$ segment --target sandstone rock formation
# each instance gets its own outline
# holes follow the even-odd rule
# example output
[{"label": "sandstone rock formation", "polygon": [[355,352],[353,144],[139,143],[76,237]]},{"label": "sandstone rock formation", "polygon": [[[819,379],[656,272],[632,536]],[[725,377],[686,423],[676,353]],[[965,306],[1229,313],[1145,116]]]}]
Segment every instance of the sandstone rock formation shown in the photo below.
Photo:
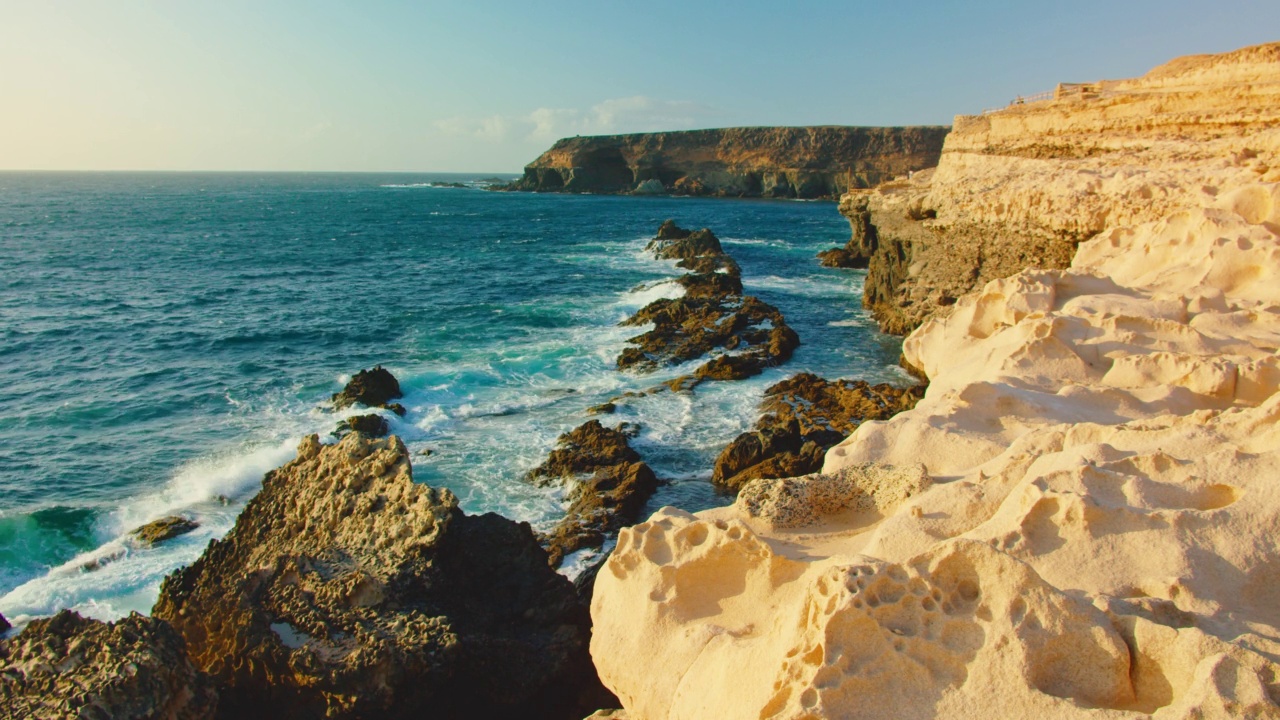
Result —
[{"label": "sandstone rock formation", "polygon": [[196,670],[187,656],[182,638],[165,622],[135,614],[111,624],[84,618],[66,609],[55,616],[32,621],[17,636],[0,640],[0,718],[7,720],[207,720],[214,717],[219,699],[208,676]]},{"label": "sandstone rock formation", "polygon": [[172,623],[186,639],[192,659],[219,682],[224,717],[520,717],[575,718],[608,704],[586,654],[588,620],[569,582],[551,570],[529,527],[494,515],[463,515],[452,493],[413,483],[408,455],[399,438],[372,439],[353,433],[333,446],[322,446],[314,435],[303,440],[295,460],[269,474],[228,535],[212,544],[194,564],[166,578],[153,614]]},{"label": "sandstone rock formation", "polygon": [[1220,193],[1245,182],[1280,180],[1280,162],[1275,137],[1280,119],[1280,84],[1276,70],[1280,45],[1271,44],[1220,55],[1184,58],[1158,68],[1138,79],[1060,87],[1057,98],[1021,104],[980,116],[959,116],[946,140],[937,168],[869,191],[856,190],[841,198],[840,208],[852,225],[852,237],[841,258],[870,264],[864,300],[886,331],[904,334],[967,292],[1030,267],[1060,269],[1069,266],[1077,245],[1111,226],[1140,224],[1199,203],[1201,194]]},{"label": "sandstone rock formation", "polygon": [[635,522],[648,499],[657,490],[658,480],[653,471],[628,444],[627,437],[621,430],[605,427],[594,419],[559,437],[558,447],[550,453],[547,460],[529,473],[529,480],[541,484],[560,481],[570,483],[566,497],[569,507],[564,518],[542,538],[551,567],[559,567],[567,554],[586,548],[600,548],[624,526]]},{"label": "sandstone rock formation", "polygon": [[[692,515],[669,509],[622,533],[595,586],[593,658],[632,718],[1280,718],[1280,483],[1280,181],[1250,162],[1280,150],[1277,128],[1255,124],[1279,106],[1252,102],[1280,77],[1280,45],[1179,62],[1137,81],[1174,107],[1192,99],[1170,90],[1196,84],[1208,117],[1230,117],[1216,101],[1235,103],[1248,137],[1221,123],[1203,139],[1208,150],[1247,144],[1255,158],[1201,156],[1193,144],[1170,140],[1135,147],[1135,170],[1107,170],[1084,209],[1049,198],[1072,198],[1093,148],[1123,144],[1131,125],[1093,134],[1084,149],[1053,145],[1063,172],[1033,163],[1019,176],[1012,154],[990,166],[974,160],[971,175],[932,178],[934,197],[958,197],[981,188],[1008,213],[1060,228],[1071,214],[1101,212],[1106,226],[1080,245],[1070,268],[1026,270],[957,298],[951,313],[928,320],[904,341],[905,360],[931,378],[917,406],[884,422],[867,422],[827,454],[821,474],[781,481],[756,480],[743,489],[735,506]],[[1120,109],[1096,113],[1085,99],[1076,108],[1083,126]],[[1012,202],[1029,192],[1044,216]],[[1162,121],[1146,95],[1128,100]],[[1056,111],[1067,128],[1075,116],[1066,105]],[[994,186],[993,166],[1010,173]],[[1169,165],[1152,166],[1159,147]]]},{"label": "sandstone rock formation", "polygon": [[759,478],[787,478],[816,472],[821,468],[826,451],[849,435],[862,423],[869,420],[886,420],[898,412],[912,408],[923,394],[923,386],[902,388],[882,383],[873,386],[864,381],[843,380],[829,381],[809,373],[800,373],[766,389],[760,408],[761,415],[753,431],[741,434],[720,453],[715,462],[712,477],[714,483],[735,491],[751,480]]},{"label": "sandstone rock formation", "polygon": [[510,187],[518,190],[597,193],[664,192],[685,195],[800,198],[834,197],[849,189],[871,186],[891,178],[935,165],[948,128],[931,126],[886,128],[827,126],[738,128],[570,138],[562,139],[525,169],[524,177]]},{"label": "sandstone rock formation", "polygon": [[659,259],[679,259],[677,266],[693,271],[677,280],[686,290],[683,297],[657,299],[623,322],[624,326],[654,325],[653,329],[628,340],[632,344],[617,357],[617,368],[646,371],[711,355],[710,359],[695,370],[692,378],[679,378],[672,389],[690,389],[705,380],[735,380],[750,377],[788,360],[800,341],[779,310],[753,296],[743,296],[739,267],[722,249],[718,239],[710,230],[687,231],[667,220],[648,247]]}]

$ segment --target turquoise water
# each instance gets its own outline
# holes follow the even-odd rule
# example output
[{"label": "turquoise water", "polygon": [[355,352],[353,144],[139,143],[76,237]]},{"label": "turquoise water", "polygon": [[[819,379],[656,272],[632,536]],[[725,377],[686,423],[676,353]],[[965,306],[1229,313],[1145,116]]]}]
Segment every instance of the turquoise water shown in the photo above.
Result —
[{"label": "turquoise water", "polygon": [[[702,385],[693,396],[661,393],[624,406],[606,422],[639,422],[637,449],[668,483],[653,503],[700,509],[725,502],[706,483],[715,453],[751,423],[763,388],[797,371],[895,381],[900,342],[880,334],[859,307],[861,274],[819,267],[813,253],[847,240],[848,226],[830,203],[517,194],[429,186],[431,182],[475,179],[456,176],[343,174],[0,174],[0,490],[0,612],[19,620],[69,607],[106,619],[151,607],[162,575],[198,556],[209,540],[225,532],[266,471],[290,459],[303,434],[331,432],[338,418],[322,404],[354,371],[381,362],[401,379],[408,415],[390,422],[414,453],[415,479],[453,489],[469,512],[493,511],[546,528],[564,510],[558,491],[533,488],[519,479],[553,447],[556,435],[586,420],[585,410],[627,390],[648,388],[689,368],[638,377],[613,370],[613,360],[636,328],[618,328],[618,321],[656,297],[675,295],[677,269],[642,252],[662,219],[714,230],[741,265],[746,290],[779,307],[805,343],[790,363],[749,381]],[[200,521],[200,530],[155,548],[139,549],[120,539],[133,526],[175,512]],[[94,572],[81,566],[106,558]]]}]

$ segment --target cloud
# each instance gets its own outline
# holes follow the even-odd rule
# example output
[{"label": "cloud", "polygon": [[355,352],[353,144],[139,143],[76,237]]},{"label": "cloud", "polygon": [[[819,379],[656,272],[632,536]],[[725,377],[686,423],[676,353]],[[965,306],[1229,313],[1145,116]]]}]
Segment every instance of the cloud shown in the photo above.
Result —
[{"label": "cloud", "polygon": [[446,135],[461,136],[470,136],[482,140],[494,142],[502,142],[508,138],[512,127],[512,122],[508,117],[501,115],[493,115],[488,117],[476,119],[457,116],[440,120],[435,123],[436,128]]},{"label": "cloud", "polygon": [[588,109],[556,108],[541,107],[523,116],[495,115],[483,118],[451,117],[435,122],[436,129],[449,136],[471,137],[488,142],[500,143],[513,139],[542,143],[573,135],[591,135],[687,129],[703,125],[718,114],[714,108],[689,101],[658,100],[644,95],[604,100]]},{"label": "cloud", "polygon": [[697,126],[707,118],[717,114],[713,108],[690,101],[657,100],[644,95],[606,100],[587,110],[540,108],[530,113],[526,120],[534,126],[528,134],[529,139],[549,140],[570,135],[588,135],[687,129]]}]

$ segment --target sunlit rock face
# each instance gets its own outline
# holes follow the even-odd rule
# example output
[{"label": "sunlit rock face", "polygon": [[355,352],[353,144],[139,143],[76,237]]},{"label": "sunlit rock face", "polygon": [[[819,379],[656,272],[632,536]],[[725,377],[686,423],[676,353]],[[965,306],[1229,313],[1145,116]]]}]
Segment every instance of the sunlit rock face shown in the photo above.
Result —
[{"label": "sunlit rock face", "polygon": [[[1278,150],[1274,105],[1255,105],[1254,96],[1280,79],[1278,45],[1220,56],[1179,60],[1136,81],[1160,93],[1195,84],[1209,114],[1229,118],[1234,106],[1256,132],[1237,134],[1232,124],[1190,123],[1185,138],[1134,145],[1132,172],[1120,168],[1138,116],[1107,131],[1107,112],[1054,104],[1061,126],[1109,150],[1032,158],[1006,154],[984,165],[975,151],[968,171],[940,166],[929,189],[939,225],[961,206],[980,207],[965,183],[982,179],[989,202],[1048,227],[1070,229],[1074,218],[1094,218],[1068,267],[1024,270],[979,283],[923,322],[904,342],[905,361],[931,379],[923,400],[886,421],[868,422],[827,453],[821,474],[785,480],[757,480],[745,487],[735,506],[692,515],[667,509],[623,534],[594,588],[592,654],[603,678],[634,718],[1211,718],[1280,717],[1280,551],[1274,542],[1280,523],[1280,181],[1267,160]],[[1066,201],[1091,169],[1102,176],[1092,210]],[[1032,188],[1044,213],[1007,203]],[[1016,121],[990,116],[992,134]],[[1224,88],[1247,73],[1250,87]]]},{"label": "sunlit rock face", "polygon": [[1070,265],[1078,245],[1108,228],[1137,225],[1211,202],[1214,197],[1246,184],[1280,180],[1280,43],[1216,55],[1179,58],[1140,78],[1061,87],[1056,98],[1014,105],[981,116],[957,116],[936,169],[870,190],[854,190],[841,198],[840,210],[851,220],[852,236],[843,253],[848,263],[870,266],[863,300],[886,331],[905,335],[929,317],[950,307],[962,295],[1027,268],[1064,269]]},{"label": "sunlit rock face", "polygon": [[549,192],[671,194],[705,196],[803,198],[835,197],[852,188],[863,188],[935,165],[949,127],[866,127],[826,126],[736,128],[564,138],[525,168],[524,177],[512,185],[513,189]]}]

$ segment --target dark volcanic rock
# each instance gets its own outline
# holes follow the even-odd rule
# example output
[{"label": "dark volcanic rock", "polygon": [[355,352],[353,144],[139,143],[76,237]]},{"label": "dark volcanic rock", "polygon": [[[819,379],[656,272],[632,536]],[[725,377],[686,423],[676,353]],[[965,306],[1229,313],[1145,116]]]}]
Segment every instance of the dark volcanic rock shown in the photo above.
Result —
[{"label": "dark volcanic rock", "polygon": [[[657,237],[646,246],[660,259],[670,259],[685,260],[699,257],[720,255],[724,254],[719,240],[708,228],[690,232],[676,227],[674,232],[668,231],[668,238]],[[664,223],[664,228],[669,226]]]},{"label": "dark volcanic rock", "polygon": [[196,669],[186,654],[183,639],[164,621],[135,614],[111,624],[82,617],[66,609],[55,616],[33,621],[15,637],[0,641],[0,718],[7,720],[206,720],[215,716],[219,698],[209,677]]},{"label": "dark volcanic rock", "polygon": [[381,437],[389,434],[389,424],[386,419],[376,414],[367,414],[365,415],[353,416],[339,422],[335,435],[342,436],[348,433],[358,433],[370,437]]},{"label": "dark volcanic rock", "polygon": [[722,251],[719,241],[710,230],[686,231],[668,219],[659,230],[659,236],[648,245],[659,258],[680,258],[680,265],[697,269],[677,280],[687,291],[681,298],[655,300],[623,322],[623,326],[653,324],[653,329],[628,341],[634,346],[624,349],[617,359],[617,368],[649,371],[711,355],[711,359],[696,370],[690,383],[680,382],[673,390],[688,390],[705,380],[735,380],[759,374],[765,368],[785,362],[800,343],[798,336],[786,324],[780,311],[752,296],[743,296],[739,267]]},{"label": "dark volcanic rock", "polygon": [[153,615],[169,621],[186,637],[193,660],[219,682],[224,717],[384,718],[477,717],[579,718],[608,702],[587,654],[589,618],[569,582],[551,570],[529,527],[494,515],[464,516],[451,492],[413,483],[407,450],[397,437],[374,440],[352,433],[333,446],[322,446],[314,435],[302,440],[296,460],[268,474],[228,535],[212,544],[194,564],[165,578]]},{"label": "dark volcanic rock", "polygon": [[186,518],[178,516],[169,516],[148,523],[132,530],[129,534],[145,545],[149,545],[167,540],[190,532],[198,528],[199,524]]},{"label": "dark volcanic rock", "polygon": [[12,626],[2,614],[0,614],[0,634],[1,634],[9,630]]},{"label": "dark volcanic rock", "polygon": [[641,461],[608,466],[598,469],[589,477],[575,483],[567,494],[570,505],[565,518],[543,537],[551,566],[558,567],[566,555],[582,548],[599,548],[622,528],[637,521],[645,503],[658,487],[657,477],[649,466]]},{"label": "dark volcanic rock", "polygon": [[641,458],[629,445],[625,434],[618,429],[606,428],[597,420],[591,420],[560,436],[557,448],[550,453],[546,461],[528,473],[528,479],[536,484],[545,485],[551,481],[570,478],[582,474],[593,472],[600,468],[626,463],[638,462]]},{"label": "dark volcanic rock", "polygon": [[392,400],[403,396],[398,381],[390,372],[379,365],[372,369],[359,371],[343,389],[332,396],[333,405],[339,409],[358,403],[370,407],[384,407]]},{"label": "dark volcanic rock", "polygon": [[869,262],[869,258],[861,256],[851,251],[847,248],[835,248],[819,252],[817,256],[822,266],[827,267],[853,269],[867,269]]},{"label": "dark volcanic rock", "polygon": [[660,226],[655,239],[656,241],[677,240],[687,238],[693,232],[678,226],[673,219],[666,219]]},{"label": "dark volcanic rock", "polygon": [[622,193],[665,190],[675,194],[729,197],[833,198],[852,188],[863,188],[937,164],[948,127],[907,127],[887,128],[826,126],[822,127],[755,127],[567,138],[560,141],[525,168],[524,177],[508,187],[519,190],[565,192]]},{"label": "dark volcanic rock", "polygon": [[839,442],[867,420],[885,420],[903,410],[912,408],[923,395],[924,385],[901,388],[885,384],[871,385],[863,381],[829,381],[809,373],[802,373],[767,388],[761,407],[762,414],[754,431],[741,434],[722,451],[715,462],[712,481],[735,491],[751,479],[793,477],[819,471],[827,450]]},{"label": "dark volcanic rock", "polygon": [[570,506],[564,519],[542,537],[552,567],[558,567],[566,554],[585,548],[598,548],[621,528],[635,522],[645,503],[658,486],[658,480],[651,469],[628,444],[627,439],[634,435],[625,424],[616,429],[605,428],[596,420],[591,420],[559,437],[558,447],[550,453],[547,461],[528,473],[529,480],[542,484],[556,480],[572,482],[567,496]]}]

